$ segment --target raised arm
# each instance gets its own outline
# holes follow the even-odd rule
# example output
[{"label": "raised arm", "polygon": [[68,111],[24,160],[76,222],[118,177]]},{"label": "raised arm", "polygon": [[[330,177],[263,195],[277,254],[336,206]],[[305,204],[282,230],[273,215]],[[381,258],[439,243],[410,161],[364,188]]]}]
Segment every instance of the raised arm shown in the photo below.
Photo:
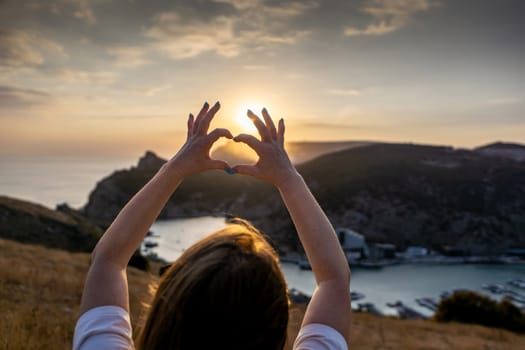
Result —
[{"label": "raised arm", "polygon": [[175,156],[160,168],[158,172],[124,207],[99,241],[92,254],[92,262],[87,277],[83,293],[81,305],[81,314],[96,306],[115,305],[129,310],[128,290],[126,274],[126,267],[131,257],[140,244],[149,229],[172,194],[184,178],[190,175],[210,169],[225,169],[229,166],[223,161],[210,159],[209,151],[213,143],[221,137],[233,138],[227,129],[216,129],[208,133],[210,122],[220,107],[218,102],[210,109],[206,102],[195,119],[191,113],[188,120],[188,132],[186,142]]},{"label": "raised arm", "polygon": [[249,110],[248,116],[257,128],[261,137],[261,141],[253,136],[245,134],[239,135],[233,139],[238,142],[244,142],[253,149],[259,156],[258,162],[254,165],[241,165],[233,168],[239,173],[253,176],[264,181],[272,183],[278,188],[294,223],[312,268],[317,283],[317,287],[313,295],[304,317],[303,324],[320,323],[330,326],[338,331],[347,339],[348,335],[350,319],[350,271],[348,263],[331,224],[304,181],[292,164],[284,148],[284,122],[282,118],[279,122],[277,130],[267,111],[263,109],[262,113],[265,123]]}]

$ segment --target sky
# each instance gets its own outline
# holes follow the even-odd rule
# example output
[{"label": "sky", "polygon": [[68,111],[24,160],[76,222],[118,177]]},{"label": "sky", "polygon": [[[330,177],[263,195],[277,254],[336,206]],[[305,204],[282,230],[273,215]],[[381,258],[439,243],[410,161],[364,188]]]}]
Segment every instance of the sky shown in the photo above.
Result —
[{"label": "sky", "polygon": [[525,0],[329,0],[283,1],[261,0],[0,0],[0,155],[139,156],[148,148],[164,156],[173,155],[184,140],[187,115],[198,111],[204,101],[220,101],[222,106],[211,127],[229,127],[233,133],[252,132],[245,123],[245,109],[252,108],[256,113],[265,105],[273,117],[286,119],[288,141],[362,140],[450,145],[470,148],[498,140],[525,143]]}]

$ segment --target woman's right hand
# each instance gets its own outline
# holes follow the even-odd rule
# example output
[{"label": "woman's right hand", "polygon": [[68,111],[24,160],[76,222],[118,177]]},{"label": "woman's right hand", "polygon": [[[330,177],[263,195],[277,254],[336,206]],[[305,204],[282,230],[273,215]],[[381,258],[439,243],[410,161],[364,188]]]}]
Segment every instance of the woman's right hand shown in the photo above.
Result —
[{"label": "woman's right hand", "polygon": [[249,109],[246,114],[254,124],[259,133],[261,140],[249,134],[241,134],[235,137],[233,141],[245,143],[257,153],[259,158],[255,165],[237,165],[233,169],[240,174],[249,175],[272,184],[280,189],[286,182],[295,178],[299,175],[289,159],[284,147],[284,134],[285,128],[283,119],[279,120],[277,130],[272,119],[264,107],[262,113],[265,123]]},{"label": "woman's right hand", "polygon": [[204,171],[214,169],[229,169],[229,165],[225,161],[210,159],[210,150],[213,145],[219,138],[224,137],[230,139],[233,137],[229,130],[221,128],[208,132],[210,124],[215,115],[220,108],[220,103],[217,101],[211,109],[207,102],[204,104],[196,118],[190,113],[188,121],[187,139],[185,143],[173,158],[168,163],[172,169],[173,169],[183,178]]}]

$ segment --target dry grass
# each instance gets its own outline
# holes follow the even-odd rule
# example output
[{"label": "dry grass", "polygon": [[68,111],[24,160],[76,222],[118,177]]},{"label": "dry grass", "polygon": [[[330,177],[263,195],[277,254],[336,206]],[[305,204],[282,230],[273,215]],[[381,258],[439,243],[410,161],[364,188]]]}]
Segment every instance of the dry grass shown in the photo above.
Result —
[{"label": "dry grass", "polygon": [[[490,350],[525,349],[525,336],[502,330],[473,325],[469,325],[453,323],[448,324],[431,321],[402,320],[359,313],[354,313],[352,317],[350,341],[350,349],[378,349],[385,350],[395,349],[412,350],[443,350],[458,349],[473,350]],[[289,339],[295,339],[305,308],[301,306],[294,306],[291,311],[291,321],[289,327]]]},{"label": "dry grass", "polygon": [[[0,239],[0,349],[70,349],[83,285],[89,262],[89,255],[82,253],[72,253],[9,241]],[[350,342],[352,349],[401,349],[405,350],[420,349],[430,350],[451,349],[483,349],[492,350],[525,348],[525,336],[506,331],[478,326],[455,324],[442,324],[429,321],[404,321],[363,314],[353,314]],[[148,302],[150,286],[156,282],[156,278],[135,269],[128,269],[130,287],[132,318],[135,327],[140,318],[143,303]],[[304,313],[304,306],[293,306],[290,312],[289,343],[295,338]],[[286,349],[292,349],[288,343]]]},{"label": "dry grass", "polygon": [[[0,349],[71,349],[75,321],[78,317],[80,300],[85,277],[89,264],[89,253],[72,253],[0,239]],[[130,267],[128,274],[130,289],[130,299],[133,321],[138,321],[142,308],[142,302],[148,300],[149,284],[156,282],[150,275]]]}]

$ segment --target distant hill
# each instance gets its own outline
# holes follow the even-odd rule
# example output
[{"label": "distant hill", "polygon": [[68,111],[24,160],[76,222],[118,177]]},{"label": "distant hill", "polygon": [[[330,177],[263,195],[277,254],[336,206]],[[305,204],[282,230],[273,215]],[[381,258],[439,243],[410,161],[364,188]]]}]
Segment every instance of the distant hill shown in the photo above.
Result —
[{"label": "distant hill", "polygon": [[509,247],[525,244],[525,165],[503,158],[491,158],[472,151],[440,147],[405,144],[378,144],[372,146],[329,154],[302,165],[300,169],[323,206],[329,213],[335,226],[345,226],[352,227],[374,240],[391,242],[401,247],[420,245],[432,248],[451,246],[474,254],[492,254],[504,252]]},{"label": "distant hill", "polygon": [[[80,212],[64,204],[58,205],[56,210],[51,209],[35,203],[0,195],[0,238],[26,243],[41,245],[50,248],[55,248],[73,252],[91,252],[104,232],[100,225],[89,219]],[[137,249],[128,265],[144,270],[149,269],[149,262]]]},{"label": "distant hill", "polygon": [[52,248],[58,248],[70,251],[89,252],[94,248],[103,231],[89,220],[65,205],[59,206],[59,210],[52,210],[41,205],[25,201],[4,196],[0,196],[0,238],[5,238],[18,241],[24,243],[40,244]]},{"label": "distant hill", "polygon": [[[291,160],[295,164],[299,164],[313,159],[321,155],[342,150],[369,145],[374,143],[369,141],[338,141],[334,142],[287,142],[286,148]],[[231,164],[249,163],[253,163],[257,158],[256,154],[246,146],[232,141],[212,151],[212,157],[218,159],[224,160]]]},{"label": "distant hill", "polygon": [[487,156],[502,157],[512,159],[518,161],[525,161],[525,145],[518,144],[514,143],[495,142],[487,145],[476,148],[474,150],[479,153],[483,154]]},{"label": "distant hill", "polygon": [[[479,151],[457,150],[449,147],[378,143],[325,154],[296,166],[336,227],[350,227],[364,234],[370,241],[395,243],[401,250],[410,245],[420,245],[436,249],[455,248],[474,254],[499,254],[512,247],[525,247],[525,163],[505,158],[488,156]],[[161,213],[161,218],[168,218],[229,213],[249,219],[271,236],[280,250],[297,250],[299,245],[292,223],[276,190],[268,185],[242,175],[230,176],[223,172],[211,171],[186,179]],[[84,213],[89,217],[109,224],[123,206],[153,175],[164,161],[149,152],[135,168],[118,171],[99,182],[91,194]],[[145,165],[145,158],[150,158],[151,167]]]}]

